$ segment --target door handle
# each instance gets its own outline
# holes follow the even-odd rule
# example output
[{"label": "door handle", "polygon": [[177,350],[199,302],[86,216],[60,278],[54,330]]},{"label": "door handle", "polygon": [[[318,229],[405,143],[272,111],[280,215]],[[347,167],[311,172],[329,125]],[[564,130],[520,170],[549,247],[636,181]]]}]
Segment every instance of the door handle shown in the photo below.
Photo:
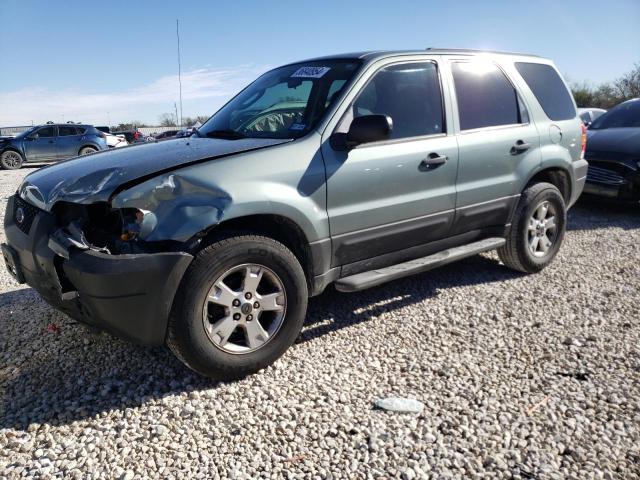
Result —
[{"label": "door handle", "polygon": [[55,142],[53,140],[49,140],[49,144],[50,142],[51,144]]},{"label": "door handle", "polygon": [[429,154],[429,155],[426,159],[422,160],[419,166],[419,171],[425,171],[432,170],[446,163],[449,158],[445,155],[440,155],[434,152]]},{"label": "door handle", "polygon": [[531,144],[528,143],[522,140],[519,140],[511,147],[510,152],[512,155],[516,155],[524,152],[531,148]]}]

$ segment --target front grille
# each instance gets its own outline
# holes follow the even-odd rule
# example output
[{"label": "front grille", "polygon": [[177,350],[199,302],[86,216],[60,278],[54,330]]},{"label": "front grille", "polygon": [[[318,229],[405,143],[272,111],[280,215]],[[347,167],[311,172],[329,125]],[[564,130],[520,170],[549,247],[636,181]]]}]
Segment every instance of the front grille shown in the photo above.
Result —
[{"label": "front grille", "polygon": [[28,235],[33,222],[39,211],[38,208],[24,201],[23,199],[16,195],[14,198],[14,202],[13,219],[18,228],[26,234]]},{"label": "front grille", "polygon": [[588,167],[587,178],[587,182],[594,182],[603,184],[616,186],[621,185],[625,183],[624,177],[613,171],[603,168],[591,165]]}]

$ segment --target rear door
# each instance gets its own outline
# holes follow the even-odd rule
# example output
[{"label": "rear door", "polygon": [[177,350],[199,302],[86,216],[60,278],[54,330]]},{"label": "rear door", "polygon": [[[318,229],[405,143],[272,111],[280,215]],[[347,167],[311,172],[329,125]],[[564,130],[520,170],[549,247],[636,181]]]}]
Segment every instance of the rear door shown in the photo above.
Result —
[{"label": "rear door", "polygon": [[502,227],[509,222],[510,214],[519,198],[520,179],[538,167],[541,161],[538,130],[530,120],[527,107],[522,97],[501,67],[491,60],[473,57],[449,58],[454,91],[453,100],[457,108],[456,126],[459,149],[459,168],[457,184],[456,218],[452,230],[453,234],[490,227]]},{"label": "rear door", "polygon": [[57,131],[57,127],[53,125],[49,125],[39,129],[25,138],[24,145],[27,161],[53,161],[57,159],[56,139]]},{"label": "rear door", "polygon": [[58,160],[63,160],[77,156],[79,152],[82,135],[78,127],[71,125],[61,125],[58,127],[57,150]]},{"label": "rear door", "polygon": [[[445,113],[447,93],[443,89],[439,72],[439,66],[434,58],[412,60],[387,60],[369,68],[368,72],[358,82],[346,100],[347,104],[339,114],[336,127],[329,125],[323,138],[322,152],[327,172],[327,206],[332,237],[333,265],[343,265],[424,244],[445,237],[448,233],[453,219],[455,204],[455,186],[458,158],[455,136],[449,134]],[[361,145],[348,151],[337,149],[331,143],[331,133],[346,133],[354,117],[368,114],[384,114],[392,117],[393,129],[389,140]]]}]

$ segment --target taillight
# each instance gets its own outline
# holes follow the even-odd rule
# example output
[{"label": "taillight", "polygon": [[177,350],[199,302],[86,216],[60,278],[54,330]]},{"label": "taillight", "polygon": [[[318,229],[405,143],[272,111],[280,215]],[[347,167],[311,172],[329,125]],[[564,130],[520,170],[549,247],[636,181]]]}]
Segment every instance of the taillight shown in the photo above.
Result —
[{"label": "taillight", "polygon": [[581,124],[581,159],[585,158],[587,142],[587,127],[583,124]]},{"label": "taillight", "polygon": [[98,132],[98,136],[99,136],[104,139],[106,139],[106,135],[102,132]]}]

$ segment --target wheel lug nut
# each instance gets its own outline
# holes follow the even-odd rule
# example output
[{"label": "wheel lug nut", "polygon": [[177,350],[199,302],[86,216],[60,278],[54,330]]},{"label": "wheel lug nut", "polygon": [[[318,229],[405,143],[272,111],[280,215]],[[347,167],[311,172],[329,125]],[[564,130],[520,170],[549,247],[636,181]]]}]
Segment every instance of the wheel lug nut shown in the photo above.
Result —
[{"label": "wheel lug nut", "polygon": [[253,315],[249,314],[248,316],[247,314],[246,320],[248,321],[252,321],[253,319]]},{"label": "wheel lug nut", "polygon": [[239,313],[237,313],[233,315],[233,319],[237,321],[238,320],[240,320],[241,316]]},{"label": "wheel lug nut", "polygon": [[252,294],[250,292],[246,292],[248,293],[245,293],[245,297],[246,299],[250,299],[252,298]]},{"label": "wheel lug nut", "polygon": [[233,300],[232,304],[235,308],[236,307],[240,306],[240,300],[236,299],[234,300]]},{"label": "wheel lug nut", "polygon": [[260,306],[259,302],[255,301],[257,302],[254,302],[253,307],[257,309],[261,307]]}]

